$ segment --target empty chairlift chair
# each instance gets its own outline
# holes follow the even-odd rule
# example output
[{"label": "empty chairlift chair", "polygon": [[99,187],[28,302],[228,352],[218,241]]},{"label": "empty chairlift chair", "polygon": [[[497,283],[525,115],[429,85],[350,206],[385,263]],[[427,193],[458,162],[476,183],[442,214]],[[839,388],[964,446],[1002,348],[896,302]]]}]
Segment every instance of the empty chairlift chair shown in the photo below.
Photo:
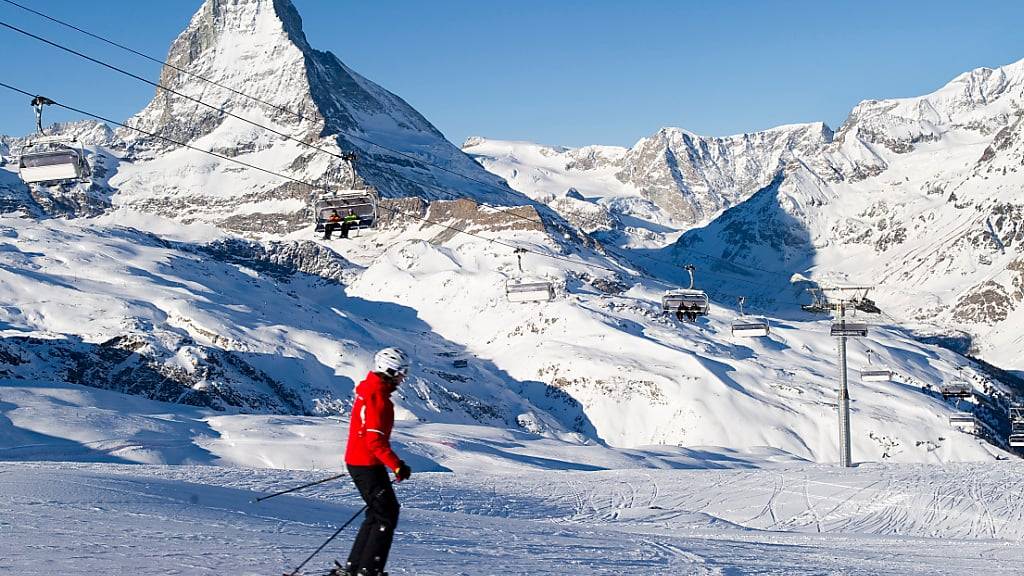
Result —
[{"label": "empty chairlift chair", "polygon": [[977,422],[974,414],[969,412],[959,412],[949,416],[949,422],[952,427],[960,429],[966,432],[974,432],[977,427]]},{"label": "empty chairlift chair", "polygon": [[[965,399],[973,397],[973,386],[960,376],[955,381],[951,382],[943,383],[940,388],[940,392],[945,400],[952,398],[958,399]],[[962,374],[962,368],[958,368],[958,374]]]},{"label": "empty chairlift chair", "polygon": [[670,290],[663,295],[662,302],[663,311],[667,313],[674,313],[679,320],[688,320],[692,322],[699,316],[708,315],[710,308],[710,303],[707,294],[702,290],[694,289],[694,272],[695,268],[691,265],[687,265],[686,269],[690,278],[690,286],[686,289]]},{"label": "empty chairlift chair", "polygon": [[734,320],[731,327],[733,336],[744,337],[765,337],[769,335],[770,329],[767,319],[763,317],[746,316],[744,312],[745,297],[739,297],[740,316]]},{"label": "empty chairlift chair", "polygon": [[868,366],[861,371],[861,380],[865,382],[881,382],[890,381],[892,378],[892,371],[880,366],[876,366],[872,364],[872,357],[873,351],[867,349]]},{"label": "empty chairlift chair", "polygon": [[1008,441],[1011,447],[1024,447],[1024,406],[1013,406],[1010,408],[1011,432]]},{"label": "empty chairlift chair", "polygon": [[379,198],[374,190],[340,190],[321,195],[314,203],[314,212],[317,232],[323,232],[325,226],[334,210],[343,218],[348,215],[350,210],[357,216],[359,220],[350,228],[356,230],[370,228],[376,224],[378,217],[378,210]]},{"label": "empty chairlift chair", "polygon": [[540,302],[549,302],[555,298],[555,291],[552,283],[543,279],[531,278],[524,275],[522,263],[522,255],[526,253],[526,249],[518,248],[515,251],[517,257],[520,276],[506,280],[506,296],[509,301],[515,303]]},{"label": "empty chairlift chair", "polygon": [[957,399],[963,399],[970,398],[973,394],[973,389],[967,382],[957,381],[958,382],[945,383],[940,387],[940,391],[944,399],[956,398]]},{"label": "empty chairlift chair", "polygon": [[832,324],[830,332],[831,336],[836,337],[866,337],[868,333],[868,326],[864,323],[848,322],[843,319]]},{"label": "empty chairlift chair", "polygon": [[42,183],[87,182],[91,176],[91,170],[87,161],[84,147],[73,138],[54,136],[46,136],[42,127],[42,110],[45,105],[53,104],[53,101],[38,95],[31,101],[36,113],[38,135],[28,140],[19,154],[19,176],[27,184]]}]

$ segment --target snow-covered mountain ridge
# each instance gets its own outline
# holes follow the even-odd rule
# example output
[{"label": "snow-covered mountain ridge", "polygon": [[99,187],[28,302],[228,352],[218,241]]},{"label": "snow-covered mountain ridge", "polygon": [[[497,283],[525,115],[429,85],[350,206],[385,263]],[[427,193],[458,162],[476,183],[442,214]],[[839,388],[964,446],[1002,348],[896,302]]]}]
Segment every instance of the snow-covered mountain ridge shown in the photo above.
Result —
[{"label": "snow-covered mountain ridge", "polygon": [[[484,167],[507,180],[512,187],[536,198],[564,196],[569,187],[585,195],[618,200],[610,203],[614,212],[646,219],[651,212],[660,212],[660,221],[671,222],[676,229],[704,223],[728,207],[742,201],[754,191],[768,184],[784,163],[811,155],[833,140],[831,130],[821,123],[779,127],[761,132],[724,137],[704,137],[679,128],[665,128],[627,148],[607,146],[589,146],[573,149],[471,138],[463,144],[463,150],[478,159]],[[635,197],[632,203],[622,203],[621,197]]]}]

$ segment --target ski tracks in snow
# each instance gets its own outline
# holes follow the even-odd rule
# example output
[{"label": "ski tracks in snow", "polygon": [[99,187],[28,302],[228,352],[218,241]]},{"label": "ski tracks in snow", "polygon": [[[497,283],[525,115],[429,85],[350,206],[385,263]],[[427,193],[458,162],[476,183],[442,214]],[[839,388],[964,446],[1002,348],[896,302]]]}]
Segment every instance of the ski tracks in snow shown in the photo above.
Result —
[{"label": "ski tracks in snow", "polygon": [[[979,465],[948,469],[898,466],[843,470],[811,465],[804,467],[743,470],[622,470],[591,472],[528,472],[487,477],[452,474],[421,474],[402,488],[403,512],[391,574],[433,576],[508,574],[528,576],[617,576],[621,574],[778,575],[843,574],[876,575],[964,574],[984,571],[988,576],[1024,573],[1024,554],[1021,550],[1019,481],[1006,479],[1019,467],[993,471]],[[358,500],[348,485],[331,486],[252,505],[253,489],[295,483],[295,471],[245,471],[215,468],[34,463],[10,463],[0,478],[0,509],[10,512],[8,523],[0,522],[0,534],[16,553],[0,563],[0,569],[24,575],[101,572],[140,573],[159,565],[161,573],[186,575],[271,574],[289,568],[311,551],[354,511]],[[353,534],[345,533],[311,565],[322,568],[346,550]]]}]

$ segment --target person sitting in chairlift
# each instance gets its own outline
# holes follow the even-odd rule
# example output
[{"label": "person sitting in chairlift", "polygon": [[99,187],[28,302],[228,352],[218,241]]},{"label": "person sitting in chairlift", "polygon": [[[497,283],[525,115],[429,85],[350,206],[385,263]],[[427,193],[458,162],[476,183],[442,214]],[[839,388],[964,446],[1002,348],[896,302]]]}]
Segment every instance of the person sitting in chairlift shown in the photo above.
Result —
[{"label": "person sitting in chairlift", "polygon": [[676,312],[676,316],[679,321],[683,321],[685,319],[691,322],[696,322],[697,316],[697,306],[691,307],[685,302],[681,302]]},{"label": "person sitting in chairlift", "polygon": [[330,240],[334,231],[340,227],[342,227],[343,233],[343,237],[347,237],[347,231],[343,228],[342,217],[338,214],[337,210],[332,210],[330,215],[328,217],[324,229],[324,233],[323,240]]},{"label": "person sitting in chairlift", "polygon": [[354,226],[358,225],[360,219],[353,209],[349,209],[345,217],[342,219],[340,228],[341,230],[341,238],[349,238],[349,230]]}]

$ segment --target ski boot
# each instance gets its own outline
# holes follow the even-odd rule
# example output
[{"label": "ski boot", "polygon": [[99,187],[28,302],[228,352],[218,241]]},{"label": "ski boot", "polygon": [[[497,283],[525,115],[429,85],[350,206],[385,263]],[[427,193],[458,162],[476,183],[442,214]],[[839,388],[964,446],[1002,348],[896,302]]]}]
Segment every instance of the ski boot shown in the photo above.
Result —
[{"label": "ski boot", "polygon": [[357,576],[357,573],[350,566],[343,565],[335,559],[334,563],[335,565],[331,571],[328,576]]}]

